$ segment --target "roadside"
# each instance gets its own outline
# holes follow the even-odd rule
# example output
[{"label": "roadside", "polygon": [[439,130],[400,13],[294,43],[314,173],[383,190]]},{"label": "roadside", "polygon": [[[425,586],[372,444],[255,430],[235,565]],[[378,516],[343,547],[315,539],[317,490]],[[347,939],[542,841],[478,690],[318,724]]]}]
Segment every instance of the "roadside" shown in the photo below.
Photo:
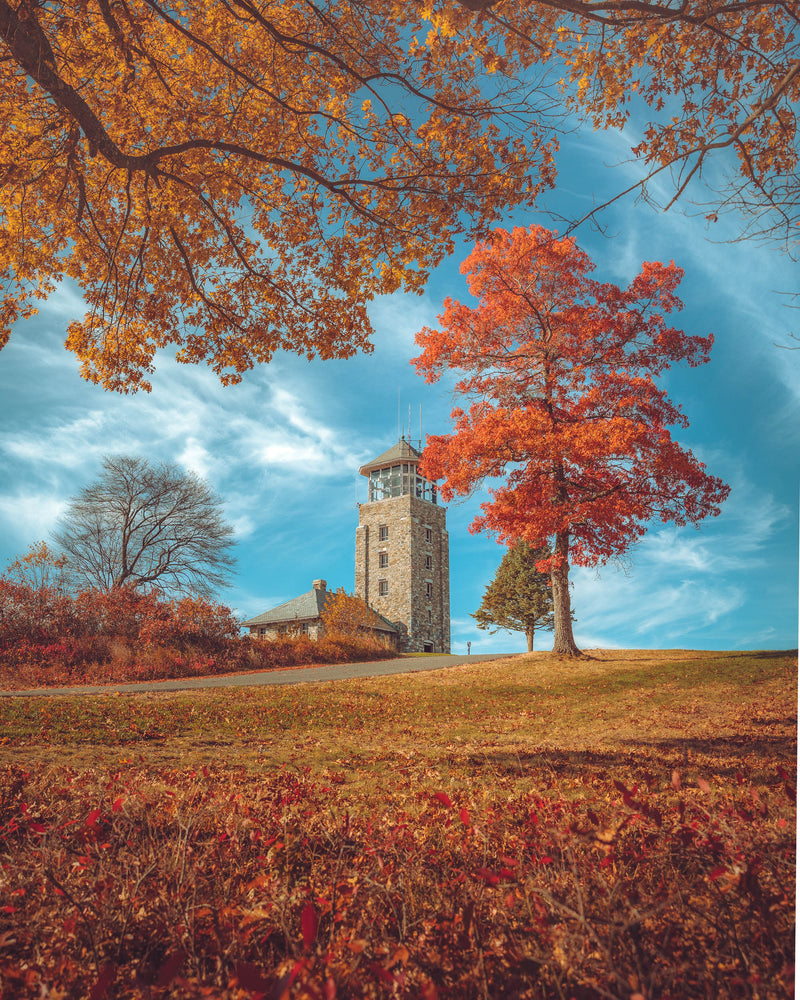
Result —
[{"label": "roadside", "polygon": [[498,653],[492,654],[457,655],[451,654],[403,657],[391,660],[312,666],[203,677],[181,678],[158,681],[138,682],[20,690],[0,690],[0,697],[44,697],[107,694],[118,692],[129,694],[164,691],[177,691],[208,688],[286,685],[332,681],[437,670],[463,664],[510,658],[517,654]]}]

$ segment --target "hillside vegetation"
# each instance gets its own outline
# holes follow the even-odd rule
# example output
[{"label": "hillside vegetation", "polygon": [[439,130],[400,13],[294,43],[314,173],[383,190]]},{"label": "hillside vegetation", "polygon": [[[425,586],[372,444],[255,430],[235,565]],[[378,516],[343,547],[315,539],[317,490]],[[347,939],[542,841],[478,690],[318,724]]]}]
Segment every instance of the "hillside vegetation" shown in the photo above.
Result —
[{"label": "hillside vegetation", "polygon": [[0,576],[0,691],[51,688],[218,675],[257,670],[279,669],[298,665],[373,660],[395,656],[360,622],[340,617],[318,643],[301,634],[260,641],[241,634],[241,626],[228,607],[201,597],[168,598],[157,590],[145,591],[123,586],[106,591],[90,588],[73,594],[49,585],[35,586]]},{"label": "hillside vegetation", "polygon": [[576,665],[541,654],[423,674],[293,687],[203,690],[191,693],[0,699],[0,993],[13,997],[214,998],[595,998],[789,997],[793,988],[797,662],[794,653],[595,652]]}]

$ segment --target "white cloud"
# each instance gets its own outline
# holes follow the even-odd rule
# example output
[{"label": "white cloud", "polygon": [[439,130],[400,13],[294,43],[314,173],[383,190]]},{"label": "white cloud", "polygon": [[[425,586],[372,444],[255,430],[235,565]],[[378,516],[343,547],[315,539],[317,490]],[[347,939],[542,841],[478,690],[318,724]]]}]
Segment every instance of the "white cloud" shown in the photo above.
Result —
[{"label": "white cloud", "polygon": [[189,471],[202,478],[207,478],[213,463],[212,457],[206,447],[194,437],[189,437],[183,450],[177,457],[176,461]]},{"label": "white cloud", "polygon": [[438,325],[437,316],[441,309],[441,305],[432,294],[427,294],[424,298],[396,292],[394,295],[380,297],[370,304],[369,313],[371,321],[375,329],[375,352],[381,360],[394,359],[396,363],[403,364],[420,352],[414,340],[416,333],[424,327],[434,327]]},{"label": "white cloud", "polygon": [[[710,523],[699,529],[669,527],[651,530],[634,550],[637,561],[653,566],[656,570],[668,568],[674,572],[685,571],[717,576],[738,570],[751,569],[764,564],[764,548],[785,523],[789,513],[788,509],[776,503],[772,497],[759,498],[752,508],[742,504],[723,507],[718,524]],[[731,538],[736,538],[736,543],[732,545]]]},{"label": "white cloud", "polygon": [[36,493],[19,493],[14,495],[0,496],[0,517],[5,521],[8,534],[22,541],[25,549],[36,540],[47,538],[67,505],[61,497]]},{"label": "white cloud", "polygon": [[719,618],[741,606],[744,601],[745,591],[740,587],[712,588],[687,580],[676,586],[657,587],[637,609],[638,624],[634,627],[636,633],[641,634],[656,630],[664,632],[666,626],[674,629],[679,625],[681,634],[715,623]]},{"label": "white cloud", "polygon": [[235,537],[240,540],[252,535],[255,531],[257,526],[253,517],[248,514],[241,514],[237,516],[228,516],[228,520],[234,532]]},{"label": "white cloud", "polygon": [[[703,578],[666,579],[637,566],[627,576],[606,567],[599,573],[578,569],[572,572],[575,585],[573,603],[577,619],[574,631],[583,647],[616,648],[638,644],[637,639],[645,646],[669,646],[676,642],[680,646],[744,605],[747,594],[746,588],[736,585],[705,582]],[[623,635],[628,637],[626,641],[619,639]]]},{"label": "white cloud", "polygon": [[86,305],[79,287],[76,283],[69,279],[65,279],[59,284],[54,292],[38,306],[39,312],[43,317],[56,316],[66,324],[72,320],[82,318],[86,311]]}]

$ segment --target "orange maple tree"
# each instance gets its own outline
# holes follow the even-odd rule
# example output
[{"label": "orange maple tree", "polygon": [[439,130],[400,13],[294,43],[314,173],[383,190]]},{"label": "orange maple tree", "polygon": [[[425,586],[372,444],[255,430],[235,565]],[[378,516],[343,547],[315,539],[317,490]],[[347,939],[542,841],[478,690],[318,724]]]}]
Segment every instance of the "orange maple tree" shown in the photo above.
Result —
[{"label": "orange maple tree", "polygon": [[366,303],[377,294],[418,290],[464,228],[476,234],[511,205],[531,202],[542,184],[550,183],[552,143],[527,116],[525,136],[511,131],[511,118],[526,109],[509,79],[492,88],[477,53],[468,66],[446,37],[417,41],[412,34],[424,24],[422,9],[400,19],[391,0],[369,4],[256,3],[251,0],[61,0],[0,0],[0,277],[7,290],[0,311],[0,345],[12,324],[66,277],[78,282],[89,309],[85,317],[69,326],[67,345],[81,359],[83,376],[113,389],[147,388],[156,349],[172,346],[181,362],[207,361],[226,383],[281,349],[323,358],[346,357],[370,345]]},{"label": "orange maple tree", "polygon": [[571,106],[599,128],[623,125],[633,101],[644,101],[655,114],[634,150],[652,172],[676,168],[679,192],[713,152],[734,147],[739,159],[739,182],[721,198],[782,222],[789,241],[796,227],[797,183],[796,108],[800,90],[796,5],[776,2],[567,0],[390,0],[314,2],[234,0],[0,0],[0,340],[65,278],[78,283],[89,310],[69,326],[67,346],[79,356],[83,376],[117,391],[147,387],[157,349],[172,348],[183,363],[207,362],[228,383],[281,349],[329,359],[369,349],[368,301],[399,289],[417,292],[462,232],[481,239],[510,207],[530,204],[555,180],[553,115]]},{"label": "orange maple tree", "polygon": [[455,389],[474,400],[468,410],[454,409],[454,434],[429,437],[422,463],[426,477],[445,480],[440,492],[445,500],[469,493],[486,480],[505,476],[505,484],[493,488],[471,530],[493,531],[507,544],[522,539],[537,547],[552,543],[552,555],[536,565],[550,571],[555,615],[554,653],[578,655],[570,620],[569,565],[595,566],[624,553],[655,518],[684,525],[718,513],[730,489],[670,435],[669,425],[688,426],[686,418],[654,380],[675,362],[707,363],[714,336],[690,336],[666,324],[664,316],[682,306],[675,293],[683,272],[673,264],[647,263],[626,289],[592,279],[593,263],[574,241],[538,226],[495,231],[491,240],[478,244],[462,265],[472,295],[479,300],[475,309],[447,298],[439,329],[424,328],[416,337],[424,352],[413,362],[430,382],[452,369],[465,372]]}]

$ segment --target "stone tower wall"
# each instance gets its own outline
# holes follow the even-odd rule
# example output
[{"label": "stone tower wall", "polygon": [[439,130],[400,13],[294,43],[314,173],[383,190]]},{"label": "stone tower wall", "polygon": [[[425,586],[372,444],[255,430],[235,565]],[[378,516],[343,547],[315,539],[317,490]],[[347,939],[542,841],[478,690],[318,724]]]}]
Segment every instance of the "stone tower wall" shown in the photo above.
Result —
[{"label": "stone tower wall", "polygon": [[[391,621],[402,625],[407,631],[406,652],[424,651],[426,644],[431,644],[435,652],[450,652],[449,547],[444,508],[407,494],[362,504],[359,509],[359,524],[356,534],[356,562],[355,593]],[[381,527],[386,529],[388,537],[381,540]],[[382,581],[389,592],[381,594]]]}]

